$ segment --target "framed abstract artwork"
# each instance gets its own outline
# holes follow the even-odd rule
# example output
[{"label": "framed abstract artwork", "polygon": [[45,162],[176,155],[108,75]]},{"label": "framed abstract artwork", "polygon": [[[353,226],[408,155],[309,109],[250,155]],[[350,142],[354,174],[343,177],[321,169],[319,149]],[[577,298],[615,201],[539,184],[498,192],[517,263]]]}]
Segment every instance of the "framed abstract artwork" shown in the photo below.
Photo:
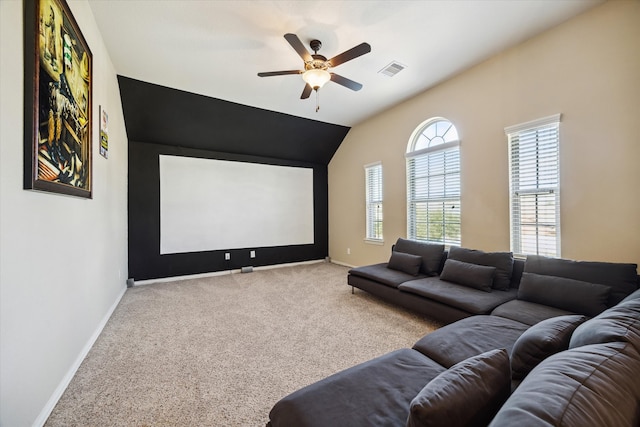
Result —
[{"label": "framed abstract artwork", "polygon": [[24,2],[25,40],[24,135],[24,188],[64,194],[87,198],[92,198],[92,54],[65,0],[33,0]]}]

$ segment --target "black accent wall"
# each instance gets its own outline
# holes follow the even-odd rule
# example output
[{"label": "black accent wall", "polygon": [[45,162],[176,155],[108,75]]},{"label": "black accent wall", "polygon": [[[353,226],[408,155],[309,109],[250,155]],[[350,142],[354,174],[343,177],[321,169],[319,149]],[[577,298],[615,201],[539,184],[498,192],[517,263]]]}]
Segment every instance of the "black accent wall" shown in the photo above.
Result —
[{"label": "black accent wall", "polygon": [[[248,265],[261,266],[320,259],[328,256],[328,194],[327,165],[350,128],[255,108],[151,84],[120,76],[118,77],[129,144],[128,185],[128,225],[129,277],[139,280],[186,275],[235,269]],[[160,193],[159,154],[312,168],[314,183],[314,244],[273,247],[249,248],[160,255]],[[256,250],[256,259],[249,258],[250,250]],[[230,262],[223,259],[226,252],[231,254]]]},{"label": "black accent wall", "polygon": [[128,140],[246,155],[250,156],[307,162],[327,165],[350,128],[247,106],[152,84],[124,77],[118,76]]}]

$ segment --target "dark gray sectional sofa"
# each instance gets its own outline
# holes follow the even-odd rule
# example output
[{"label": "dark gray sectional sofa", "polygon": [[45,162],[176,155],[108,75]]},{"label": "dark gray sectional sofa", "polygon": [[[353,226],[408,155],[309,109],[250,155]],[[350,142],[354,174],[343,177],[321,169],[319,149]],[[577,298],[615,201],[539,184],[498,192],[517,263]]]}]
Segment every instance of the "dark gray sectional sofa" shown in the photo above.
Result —
[{"label": "dark gray sectional sofa", "polygon": [[[536,299],[536,295],[519,294],[520,283],[525,267],[525,260],[514,259],[512,254],[507,252],[485,252],[471,249],[452,247],[447,254],[443,245],[422,243],[399,238],[394,247],[389,262],[350,269],[347,280],[348,284],[444,323],[450,323],[474,315],[490,314],[495,310],[503,317],[514,317],[531,325],[549,317],[575,312],[567,308],[576,301],[571,283],[562,282],[564,286],[554,287],[559,293],[550,297],[548,301]],[[547,282],[550,276],[609,286],[610,291],[577,285],[578,290],[590,297],[585,303],[593,303],[598,291],[608,292],[606,306],[592,307],[588,314],[594,315],[619,301],[637,288],[637,274],[635,264],[623,264],[592,262],[581,262],[535,256],[529,256],[526,263],[529,276],[527,282],[535,282],[538,275],[544,275]],[[466,263],[470,271],[463,271],[462,280],[449,279],[445,268],[450,260]],[[479,275],[487,274],[487,270],[482,271],[478,267],[495,267],[491,286],[461,284],[466,276],[472,283]],[[421,259],[418,273],[406,258],[407,254]]]},{"label": "dark gray sectional sofa", "polygon": [[444,427],[467,426],[640,426],[640,293],[636,264],[584,262],[538,257],[516,260],[508,253],[490,253],[452,247],[446,255],[443,247],[399,239],[388,263],[351,269],[347,283],[448,324],[417,341],[411,349],[400,349],[333,375],[290,394],[276,403],[269,415],[269,427],[372,426]]}]

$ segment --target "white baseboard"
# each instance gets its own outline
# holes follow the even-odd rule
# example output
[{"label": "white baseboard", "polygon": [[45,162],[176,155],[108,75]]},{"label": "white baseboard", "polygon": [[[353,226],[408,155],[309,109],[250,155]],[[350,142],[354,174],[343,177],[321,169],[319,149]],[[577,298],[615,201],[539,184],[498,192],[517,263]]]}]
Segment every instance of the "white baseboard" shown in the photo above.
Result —
[{"label": "white baseboard", "polygon": [[[233,274],[242,273],[241,269],[231,269],[233,270],[228,270],[197,274],[189,275],[175,276],[164,278],[149,279],[137,281],[134,282],[134,286],[146,285],[148,284],[170,282],[181,280],[193,279],[210,277]],[[324,258],[323,260],[316,260],[279,264],[265,266],[253,267],[253,271],[266,270],[299,265],[305,265],[325,262]]]},{"label": "white baseboard", "polygon": [[83,361],[102,332],[112,314],[115,310],[128,288],[124,287],[113,304],[103,318],[94,332],[85,345],[73,364],[56,389],[34,422],[32,427],[42,427],[45,423],[59,400],[70,383]]},{"label": "white baseboard", "polygon": [[356,266],[345,263],[340,261],[337,261],[333,259],[332,258],[331,263],[339,265],[346,267],[353,268],[357,267]]}]

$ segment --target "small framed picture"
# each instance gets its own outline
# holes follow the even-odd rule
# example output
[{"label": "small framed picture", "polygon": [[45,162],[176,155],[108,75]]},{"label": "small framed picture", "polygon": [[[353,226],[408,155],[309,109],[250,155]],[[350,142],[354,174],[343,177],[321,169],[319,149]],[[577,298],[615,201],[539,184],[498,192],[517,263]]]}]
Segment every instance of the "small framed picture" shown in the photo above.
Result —
[{"label": "small framed picture", "polygon": [[105,107],[100,106],[100,147],[99,152],[104,158],[108,158],[108,115],[104,108]]}]

